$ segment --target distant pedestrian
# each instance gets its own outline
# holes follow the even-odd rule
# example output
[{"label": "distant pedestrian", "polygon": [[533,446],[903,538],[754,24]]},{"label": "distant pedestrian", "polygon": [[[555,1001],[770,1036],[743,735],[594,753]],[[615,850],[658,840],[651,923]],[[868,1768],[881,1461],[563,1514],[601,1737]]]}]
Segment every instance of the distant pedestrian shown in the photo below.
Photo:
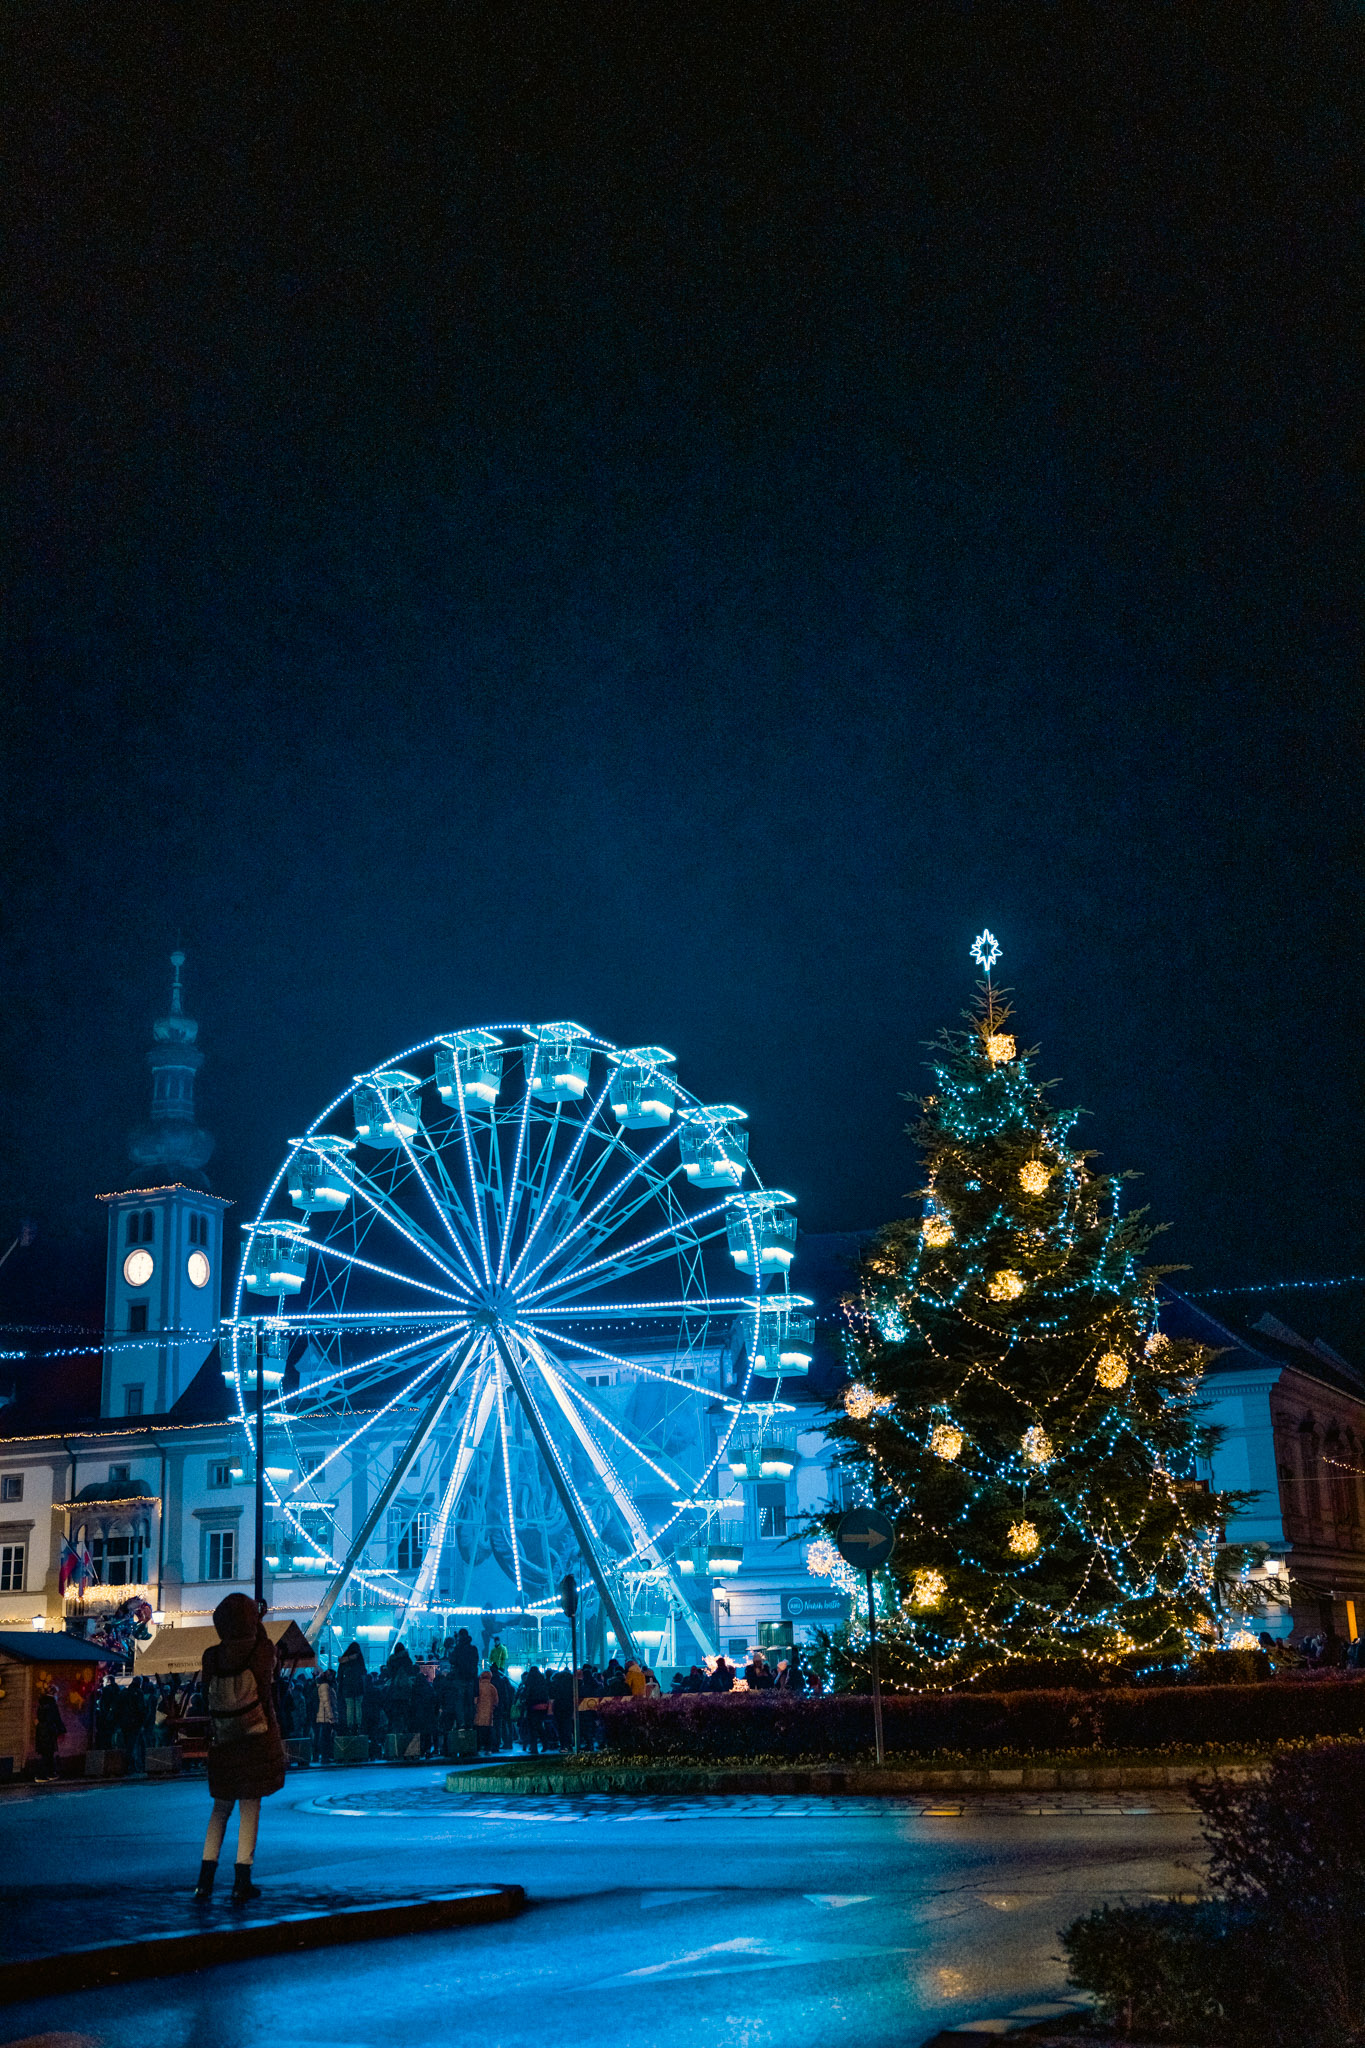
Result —
[{"label": "distant pedestrian", "polygon": [[328,1667],[320,1673],[317,1680],[315,1717],[313,1732],[314,1754],[320,1763],[329,1764],[333,1761],[335,1732],[338,1715],[339,1697],[336,1674]]},{"label": "distant pedestrian", "polygon": [[500,1637],[494,1634],[488,1656],[489,1668],[495,1672],[506,1672],[508,1664],[508,1652]]},{"label": "distant pedestrian", "polygon": [[343,1710],[345,1727],[348,1733],[359,1733],[363,1726],[363,1710],[367,1675],[364,1655],[356,1641],[352,1641],[343,1652],[339,1661],[337,1674],[339,1694]]},{"label": "distant pedestrian", "polygon": [[459,1731],[467,1731],[474,1726],[474,1701],[480,1666],[478,1651],[466,1627],[460,1627],[450,1657],[455,1724]]},{"label": "distant pedestrian", "polygon": [[35,1743],[40,1759],[40,1768],[37,1775],[46,1778],[55,1778],[57,1749],[64,1732],[64,1723],[54,1691],[50,1687],[41,1694],[38,1702],[35,1725]]},{"label": "distant pedestrian", "polygon": [[276,1654],[254,1600],[243,1593],[232,1593],[219,1603],[212,1618],[219,1640],[202,1654],[201,1684],[210,1718],[208,1785],[213,1801],[195,1898],[204,1903],[211,1897],[219,1857],[234,1803],[240,1808],[232,1899],[239,1904],[259,1895],[252,1873],[262,1798],[281,1790],[285,1782],[286,1760],[273,1699]]},{"label": "distant pedestrian", "polygon": [[710,1679],[709,1690],[713,1692],[728,1692],[734,1690],[735,1678],[735,1668],[727,1662],[724,1656],[718,1656]]},{"label": "distant pedestrian", "polygon": [[494,1740],[494,1728],[499,1706],[498,1689],[492,1669],[484,1669],[478,1680],[474,1713],[474,1725],[477,1735],[478,1747],[481,1752],[491,1752]]}]

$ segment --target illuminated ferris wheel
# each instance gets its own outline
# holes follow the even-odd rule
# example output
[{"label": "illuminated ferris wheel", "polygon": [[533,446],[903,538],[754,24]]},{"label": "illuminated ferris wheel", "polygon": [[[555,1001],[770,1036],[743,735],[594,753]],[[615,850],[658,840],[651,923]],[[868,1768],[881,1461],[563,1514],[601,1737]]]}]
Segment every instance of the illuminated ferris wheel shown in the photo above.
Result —
[{"label": "illuminated ferris wheel", "polygon": [[[394,1611],[395,1633],[454,1614],[548,1610],[564,1571],[586,1572],[624,1652],[670,1617],[710,1652],[709,1619],[686,1592],[687,1572],[705,1569],[721,1474],[765,1455],[784,1379],[809,1371],[812,1305],[788,1286],[797,1226],[789,1194],[763,1188],[751,1162],[740,1108],[699,1103],[677,1080],[672,1055],[656,1045],[622,1050],[571,1022],[459,1030],[430,1040],[359,1076],[291,1147],[247,1236],[224,1349],[249,1445],[259,1368],[267,1434],[265,1482],[276,1569],[317,1576],[321,1593],[309,1631],[315,1639],[343,1596]],[[729,1396],[720,1395],[716,1360],[744,1355]]]}]

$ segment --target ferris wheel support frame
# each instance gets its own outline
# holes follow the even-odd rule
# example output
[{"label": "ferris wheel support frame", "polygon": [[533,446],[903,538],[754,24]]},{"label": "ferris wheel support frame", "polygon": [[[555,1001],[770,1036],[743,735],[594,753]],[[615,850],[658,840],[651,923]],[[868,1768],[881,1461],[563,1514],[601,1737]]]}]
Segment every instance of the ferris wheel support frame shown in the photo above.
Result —
[{"label": "ferris wheel support frame", "polygon": [[482,1340],[482,1331],[471,1331],[457,1347],[454,1361],[440,1382],[428,1406],[350,1544],[345,1560],[332,1578],[304,1632],[310,1645],[316,1642],[372,1534],[410,1468],[425,1445],[470,1358]]},{"label": "ferris wheel support frame", "polygon": [[560,1457],[533,1399],[521,1364],[499,1326],[492,1329],[492,1340],[545,1463],[570,1527],[573,1531],[623,1653],[630,1659],[639,1656],[633,1638],[621,1612],[598,1551],[597,1543],[561,1464]]}]

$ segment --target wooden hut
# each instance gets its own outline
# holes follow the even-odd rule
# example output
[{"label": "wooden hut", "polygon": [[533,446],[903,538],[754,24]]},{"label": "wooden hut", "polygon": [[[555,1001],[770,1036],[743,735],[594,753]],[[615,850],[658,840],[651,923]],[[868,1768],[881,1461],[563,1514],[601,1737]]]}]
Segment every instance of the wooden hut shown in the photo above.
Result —
[{"label": "wooden hut", "polygon": [[41,1631],[0,1631],[0,1772],[19,1774],[37,1755],[34,1733],[38,1700],[49,1686],[55,1689],[65,1728],[58,1756],[77,1756],[88,1747],[88,1729],[83,1710],[101,1664],[110,1663],[109,1653],[85,1641],[61,1633]]},{"label": "wooden hut", "polygon": [[[151,1643],[136,1646],[134,1675],[199,1675],[204,1650],[220,1641],[213,1626],[160,1628]],[[277,1647],[280,1664],[290,1670],[314,1666],[318,1661],[315,1652],[296,1622],[291,1619],[267,1619],[264,1624],[266,1635]]]}]

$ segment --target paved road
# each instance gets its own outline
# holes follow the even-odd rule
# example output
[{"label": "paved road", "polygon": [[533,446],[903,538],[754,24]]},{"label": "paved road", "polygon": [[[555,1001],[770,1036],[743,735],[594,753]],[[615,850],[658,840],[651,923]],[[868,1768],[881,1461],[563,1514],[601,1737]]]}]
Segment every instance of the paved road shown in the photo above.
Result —
[{"label": "paved road", "polygon": [[[377,1768],[298,1775],[266,1809],[257,1874],[279,1904],[433,1889],[478,1881],[521,1882],[532,1902],[519,1921],[335,1950],[0,2010],[0,2044],[54,2031],[81,2036],[103,2048],[277,2048],[421,2048],[471,2028],[488,2048],[593,2048],[626,2034],[654,2048],[690,2048],[715,2035],[763,2048],[911,2048],[943,2026],[1050,2006],[1066,1995],[1055,1929],[1096,1900],[1194,1890],[1201,1867],[1197,1819],[1173,1793],[951,1801],[733,1797],[707,1800],[457,1801],[434,1770]],[[188,1922],[206,1797],[201,1783],[44,1788],[0,1796],[0,1939],[12,1954]]]}]

